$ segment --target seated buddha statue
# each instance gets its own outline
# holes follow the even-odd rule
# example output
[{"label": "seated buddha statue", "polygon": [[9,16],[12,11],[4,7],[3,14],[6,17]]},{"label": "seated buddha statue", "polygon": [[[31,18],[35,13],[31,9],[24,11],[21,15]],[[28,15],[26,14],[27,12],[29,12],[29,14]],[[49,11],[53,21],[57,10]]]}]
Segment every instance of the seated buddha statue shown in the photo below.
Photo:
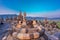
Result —
[{"label": "seated buddha statue", "polygon": [[33,20],[33,23],[32,23],[34,27],[35,28],[39,29],[40,31],[41,29],[40,25],[38,25],[36,20]]},{"label": "seated buddha statue", "polygon": [[16,28],[21,28],[22,24],[20,20],[19,22],[16,26]]},{"label": "seated buddha statue", "polygon": [[37,27],[37,24],[36,19],[35,21],[34,19],[32,23],[34,27]]},{"label": "seated buddha statue", "polygon": [[22,26],[26,26],[26,19],[23,19]]}]

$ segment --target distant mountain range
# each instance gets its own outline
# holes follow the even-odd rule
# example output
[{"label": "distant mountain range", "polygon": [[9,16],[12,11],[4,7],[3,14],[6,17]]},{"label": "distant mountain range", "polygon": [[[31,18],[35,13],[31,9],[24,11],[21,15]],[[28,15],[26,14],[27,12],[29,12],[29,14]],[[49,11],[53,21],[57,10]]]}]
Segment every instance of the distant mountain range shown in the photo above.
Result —
[{"label": "distant mountain range", "polygon": [[3,18],[10,17],[8,18],[13,17],[18,15],[15,14],[3,14],[5,15],[0,15],[0,19],[2,17]]},{"label": "distant mountain range", "polygon": [[[32,19],[41,20],[45,19],[45,17],[27,17],[27,19]],[[49,20],[60,20],[60,18],[47,18]]]},{"label": "distant mountain range", "polygon": [[[4,15],[0,15],[0,19],[1,17],[5,18],[8,17],[11,18],[9,17],[19,16],[15,14],[6,14]],[[25,17],[29,20],[34,19],[38,20],[42,20],[46,18],[44,17]],[[56,18],[58,17],[54,18],[48,18],[46,19],[53,20],[60,20],[60,17]]]}]

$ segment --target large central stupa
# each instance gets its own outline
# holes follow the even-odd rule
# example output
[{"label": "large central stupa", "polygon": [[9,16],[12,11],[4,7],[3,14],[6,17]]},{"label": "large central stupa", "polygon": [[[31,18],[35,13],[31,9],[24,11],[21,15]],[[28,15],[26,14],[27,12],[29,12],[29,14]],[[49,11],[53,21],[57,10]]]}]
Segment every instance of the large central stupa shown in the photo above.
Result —
[{"label": "large central stupa", "polygon": [[41,37],[44,36],[45,35],[45,38],[43,37],[45,39],[43,40],[47,40],[46,37],[48,37],[43,33],[45,32],[41,25],[38,25],[38,22],[35,20],[27,20],[26,17],[26,12],[24,12],[23,16],[21,11],[19,15],[18,16],[18,20],[17,18],[18,22],[19,23],[15,23],[17,24],[12,26],[12,32],[13,30],[12,34],[10,34],[8,35],[7,40],[10,40],[8,39],[12,40],[10,38],[9,36],[11,35],[12,39],[13,40],[42,40]]}]

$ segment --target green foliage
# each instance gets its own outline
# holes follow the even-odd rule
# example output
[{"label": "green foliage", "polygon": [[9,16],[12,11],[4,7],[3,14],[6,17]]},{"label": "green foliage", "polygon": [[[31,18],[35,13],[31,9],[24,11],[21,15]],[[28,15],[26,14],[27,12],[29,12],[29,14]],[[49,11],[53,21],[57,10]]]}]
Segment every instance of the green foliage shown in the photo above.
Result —
[{"label": "green foliage", "polygon": [[60,30],[60,22],[57,22],[58,27]]}]

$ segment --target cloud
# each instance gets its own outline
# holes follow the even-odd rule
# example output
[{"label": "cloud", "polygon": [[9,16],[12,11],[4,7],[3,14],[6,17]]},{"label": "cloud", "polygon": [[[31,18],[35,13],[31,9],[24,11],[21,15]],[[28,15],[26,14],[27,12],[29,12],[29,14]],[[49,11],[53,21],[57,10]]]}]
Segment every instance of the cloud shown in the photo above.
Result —
[{"label": "cloud", "polygon": [[19,13],[11,9],[1,6],[0,7],[0,15],[7,14],[16,14]]},{"label": "cloud", "polygon": [[54,10],[56,11],[52,11],[44,12],[37,12],[27,13],[27,16],[37,17],[35,16],[40,17],[47,17],[51,18],[56,17],[60,17],[60,10]]},{"label": "cloud", "polygon": [[[27,12],[27,16],[36,17],[47,17],[51,18],[56,17],[60,17],[60,9],[58,10],[45,12]],[[0,6],[0,15],[7,14],[19,14],[19,12],[13,10],[2,6]]]}]

